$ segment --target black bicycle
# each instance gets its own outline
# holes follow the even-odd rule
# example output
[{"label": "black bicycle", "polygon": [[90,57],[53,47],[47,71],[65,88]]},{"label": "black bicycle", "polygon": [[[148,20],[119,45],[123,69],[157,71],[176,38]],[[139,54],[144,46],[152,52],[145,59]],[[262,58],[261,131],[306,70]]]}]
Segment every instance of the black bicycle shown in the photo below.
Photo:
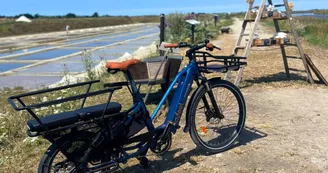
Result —
[{"label": "black bicycle", "polygon": [[[119,63],[110,62],[105,65],[110,73],[121,71],[126,75],[127,82],[105,84],[105,89],[97,91],[90,92],[91,85],[100,81],[86,82],[9,97],[8,101],[18,111],[25,110],[33,116],[34,120],[28,121],[28,136],[41,136],[48,140],[52,143],[40,161],[38,171],[39,173],[62,172],[78,173],[83,172],[113,172],[119,167],[119,163],[125,163],[131,158],[137,157],[143,166],[147,167],[148,161],[145,156],[149,149],[153,152],[160,155],[169,150],[172,143],[172,135],[180,128],[179,123],[193,83],[198,86],[192,95],[187,107],[185,133],[189,132],[191,137],[196,145],[211,153],[223,152],[233,145],[243,128],[246,117],[246,107],[244,99],[239,89],[233,84],[220,78],[207,79],[202,73],[225,72],[229,70],[237,70],[243,65],[247,65],[243,61],[244,57],[222,56],[214,56],[200,49],[205,48],[210,51],[217,47],[207,41],[194,45],[184,43],[164,45],[167,49],[188,47],[186,54],[190,61],[188,65],[178,73],[155,110],[151,117],[128,68],[140,62],[134,59]],[[82,86],[88,86],[85,94],[71,96],[66,98],[27,105],[25,101],[30,97],[37,95]],[[33,110],[80,99],[82,99],[81,108],[72,111],[41,117],[37,116]],[[121,111],[121,104],[110,101],[114,91],[119,90],[123,86],[127,86],[133,97],[134,104],[129,110]],[[157,127],[152,123],[173,88],[176,88],[164,123]],[[87,97],[108,93],[108,103],[84,108]],[[144,133],[138,133],[145,128],[149,131]]]}]

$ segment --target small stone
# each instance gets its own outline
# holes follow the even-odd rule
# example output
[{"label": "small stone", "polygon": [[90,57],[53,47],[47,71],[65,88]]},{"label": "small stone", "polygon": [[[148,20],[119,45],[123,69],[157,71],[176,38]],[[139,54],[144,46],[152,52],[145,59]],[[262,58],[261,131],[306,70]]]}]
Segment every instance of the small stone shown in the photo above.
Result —
[{"label": "small stone", "polygon": [[222,154],[220,153],[218,154],[216,154],[215,157],[220,158],[222,157]]}]

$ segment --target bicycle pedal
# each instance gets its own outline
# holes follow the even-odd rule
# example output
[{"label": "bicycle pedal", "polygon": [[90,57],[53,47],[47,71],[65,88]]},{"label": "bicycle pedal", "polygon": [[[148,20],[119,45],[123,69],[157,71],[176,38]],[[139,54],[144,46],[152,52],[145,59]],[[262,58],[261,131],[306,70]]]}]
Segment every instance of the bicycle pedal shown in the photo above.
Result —
[{"label": "bicycle pedal", "polygon": [[150,165],[150,164],[149,160],[145,157],[142,157],[138,160],[140,161],[140,165],[145,169],[149,167]]}]

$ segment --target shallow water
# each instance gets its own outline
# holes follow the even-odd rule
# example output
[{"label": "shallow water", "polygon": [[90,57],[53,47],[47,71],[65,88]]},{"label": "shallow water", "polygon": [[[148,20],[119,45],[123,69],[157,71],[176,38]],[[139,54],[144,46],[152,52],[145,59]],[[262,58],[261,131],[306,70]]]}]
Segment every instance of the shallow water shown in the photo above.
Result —
[{"label": "shallow water", "polygon": [[28,69],[22,72],[23,73],[63,73],[64,76],[64,72],[82,72],[84,71],[84,67],[82,63],[70,63],[56,62],[52,62],[54,63],[50,63],[34,67]]},{"label": "shallow water", "polygon": [[0,72],[3,72],[11,70],[22,67],[30,64],[28,63],[0,63]]},{"label": "shallow water", "polygon": [[0,58],[4,56],[13,55],[24,53],[33,51],[42,50],[42,49],[54,47],[55,46],[37,46],[39,47],[35,47],[21,50],[16,50],[9,52],[0,53]]},{"label": "shallow water", "polygon": [[29,55],[23,56],[14,59],[17,60],[45,60],[55,58],[62,56],[71,54],[76,53],[82,51],[78,49],[54,49],[56,50],[52,50]]},{"label": "shallow water", "polygon": [[[84,67],[81,54],[70,58],[67,58],[33,67],[14,73],[13,76],[0,76],[0,88],[7,87],[23,86],[28,89],[40,88],[43,85],[48,85],[60,81],[65,72],[84,72]],[[110,45],[115,43],[140,37],[151,34],[158,33],[159,29],[156,27],[137,28],[141,32],[134,33],[130,33],[136,31],[136,28],[132,31],[125,30],[121,32],[109,33],[106,35],[97,36],[88,38],[84,38],[76,40],[69,40],[65,41],[66,44],[77,43],[83,41],[92,41],[87,43],[83,43],[76,45],[68,45],[65,47],[59,48],[33,54],[12,58],[12,60],[46,60],[68,55],[82,51],[83,48],[90,49],[92,48]],[[113,60],[121,57],[125,52],[132,53],[140,47],[150,45],[153,41],[158,40],[158,35],[141,39],[129,41],[118,45],[110,46],[100,50],[94,51],[91,53],[90,57],[93,62],[95,67],[101,60]],[[0,64],[0,70],[2,72],[29,65],[29,63],[8,63],[4,64]],[[28,49],[28,51],[37,50],[41,50],[49,46],[42,46]],[[15,54],[23,53],[23,50],[18,50],[9,54]],[[9,53],[0,53],[0,57],[8,55]]]},{"label": "shallow water", "polygon": [[299,13],[297,14],[293,14],[294,17],[312,17],[322,19],[328,19],[328,14],[321,14],[307,13]]}]

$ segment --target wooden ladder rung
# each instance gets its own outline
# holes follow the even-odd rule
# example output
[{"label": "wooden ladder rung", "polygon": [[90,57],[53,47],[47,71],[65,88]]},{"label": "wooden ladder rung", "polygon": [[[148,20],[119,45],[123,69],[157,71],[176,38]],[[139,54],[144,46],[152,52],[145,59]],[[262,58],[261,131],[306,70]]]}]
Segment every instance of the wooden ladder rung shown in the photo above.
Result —
[{"label": "wooden ladder rung", "polygon": [[283,17],[281,18],[273,18],[273,20],[288,20],[288,17]]},{"label": "wooden ladder rung", "polygon": [[235,47],[235,49],[245,49],[247,47],[245,46],[239,46]]},{"label": "wooden ladder rung", "polygon": [[295,44],[284,44],[282,45],[289,46],[296,46],[297,47],[299,45]]},{"label": "wooden ladder rung", "polygon": [[289,68],[290,71],[301,72],[305,72],[306,74],[306,70],[301,70],[293,68]]},{"label": "wooden ladder rung", "polygon": [[243,21],[247,22],[254,22],[256,20],[254,19],[247,19]]},{"label": "wooden ladder rung", "polygon": [[279,31],[281,32],[289,34],[287,33],[293,33],[290,31]]},{"label": "wooden ladder rung", "polygon": [[302,59],[302,57],[290,56],[286,56],[286,58],[293,59]]},{"label": "wooden ladder rung", "polygon": [[278,5],[274,5],[274,7],[282,7],[286,5],[284,4],[276,4]]},{"label": "wooden ladder rung", "polygon": [[243,34],[240,36],[250,36],[250,34]]}]

